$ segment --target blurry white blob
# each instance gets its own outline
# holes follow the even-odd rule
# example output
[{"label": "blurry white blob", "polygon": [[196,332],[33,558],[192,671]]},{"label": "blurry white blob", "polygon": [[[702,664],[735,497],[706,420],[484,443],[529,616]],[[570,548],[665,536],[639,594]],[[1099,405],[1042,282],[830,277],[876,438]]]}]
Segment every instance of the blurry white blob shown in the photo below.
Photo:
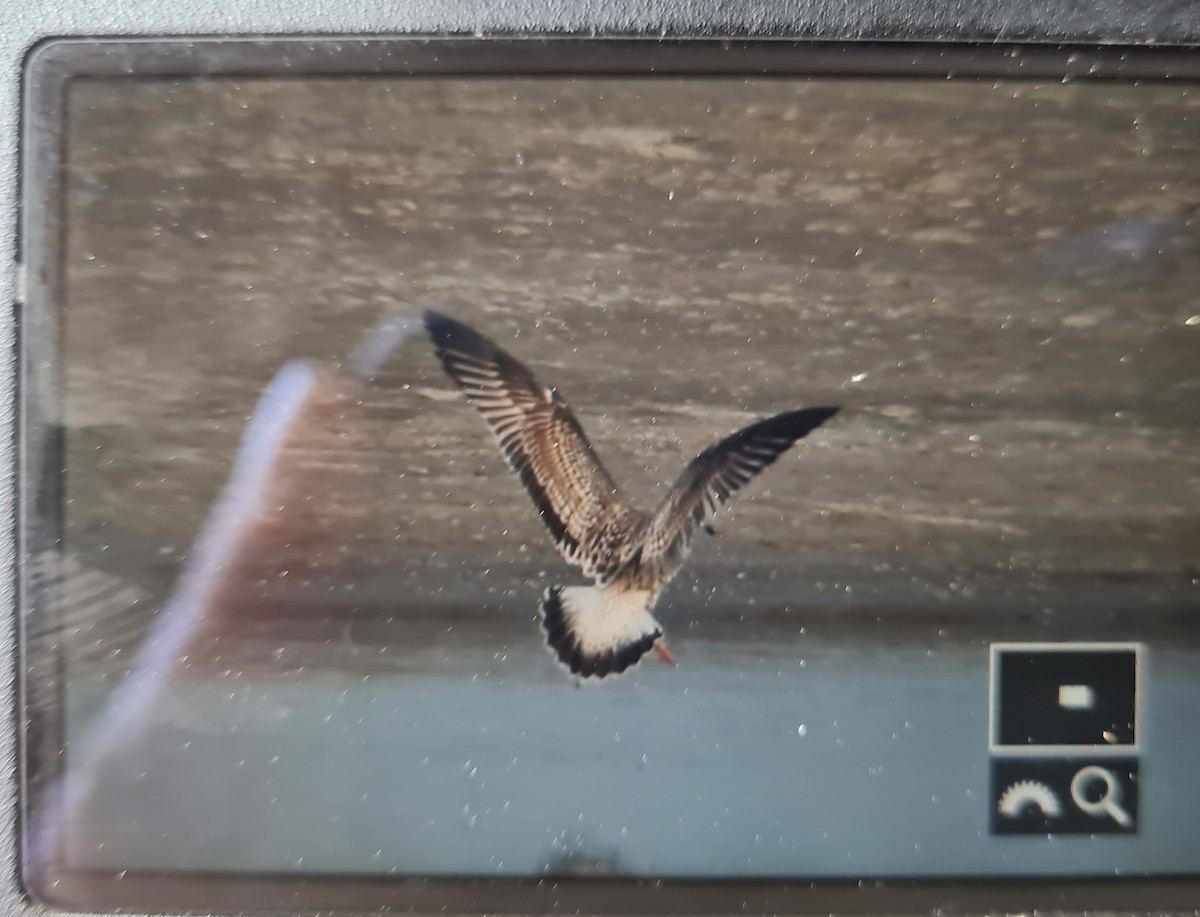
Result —
[{"label": "blurry white blob", "polygon": [[1079,684],[1059,685],[1058,700],[1059,706],[1065,709],[1076,710],[1090,710],[1094,708],[1096,701],[1094,689],[1087,685]]},{"label": "blurry white blob", "polygon": [[1200,215],[1200,205],[1172,205],[1162,208],[1162,212],[1141,217],[1122,217],[1085,231],[1072,234],[1041,246],[1036,255],[1037,273],[1045,280],[1062,279],[1179,254],[1195,247],[1197,235],[1196,217]]},{"label": "blurry white blob", "polygon": [[414,320],[404,313],[387,315],[365,337],[344,369],[299,361],[284,365],[268,385],[249,420],[233,462],[233,470],[195,542],[173,592],[141,646],[131,668],[79,742],[72,745],[71,765],[56,789],[50,793],[30,835],[28,860],[36,869],[53,861],[64,830],[76,810],[96,788],[97,776],[106,759],[128,747],[173,678],[185,665],[192,645],[217,622],[253,572],[256,559],[289,539],[288,510],[314,491],[316,472],[287,459],[293,452],[357,402],[356,395],[403,342]]}]

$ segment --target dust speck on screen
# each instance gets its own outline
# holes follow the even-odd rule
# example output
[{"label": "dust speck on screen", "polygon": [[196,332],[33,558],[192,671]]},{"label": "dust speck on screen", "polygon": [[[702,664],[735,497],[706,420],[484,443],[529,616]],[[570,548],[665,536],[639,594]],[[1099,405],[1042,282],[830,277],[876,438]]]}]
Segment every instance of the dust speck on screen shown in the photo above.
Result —
[{"label": "dust speck on screen", "polygon": [[29,825],[31,860],[82,872],[213,876],[774,879],[1200,875],[1194,712],[1200,697],[1200,92],[1189,84],[898,79],[468,78],[79,80],[67,93],[59,300],[59,542],[26,561],[40,601],[29,613],[29,679],[56,698],[53,772]]}]

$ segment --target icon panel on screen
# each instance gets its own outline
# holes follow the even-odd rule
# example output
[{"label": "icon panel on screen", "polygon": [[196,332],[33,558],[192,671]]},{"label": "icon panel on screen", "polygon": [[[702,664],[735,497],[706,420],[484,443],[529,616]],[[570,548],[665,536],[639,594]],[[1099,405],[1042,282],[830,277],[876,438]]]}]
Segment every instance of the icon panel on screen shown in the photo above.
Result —
[{"label": "icon panel on screen", "polygon": [[1132,834],[1138,831],[1141,738],[1139,720],[1143,646],[1135,643],[1031,643],[991,645],[989,740],[991,756],[990,828],[993,834]]}]

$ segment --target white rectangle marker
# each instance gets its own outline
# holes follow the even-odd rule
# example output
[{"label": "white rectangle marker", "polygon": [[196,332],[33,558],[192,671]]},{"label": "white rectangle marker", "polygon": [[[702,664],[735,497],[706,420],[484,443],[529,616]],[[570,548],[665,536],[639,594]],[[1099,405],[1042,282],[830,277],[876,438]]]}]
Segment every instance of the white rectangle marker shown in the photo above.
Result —
[{"label": "white rectangle marker", "polygon": [[1092,709],[1095,704],[1095,693],[1089,685],[1060,685],[1058,695],[1059,706],[1065,709],[1085,710]]}]

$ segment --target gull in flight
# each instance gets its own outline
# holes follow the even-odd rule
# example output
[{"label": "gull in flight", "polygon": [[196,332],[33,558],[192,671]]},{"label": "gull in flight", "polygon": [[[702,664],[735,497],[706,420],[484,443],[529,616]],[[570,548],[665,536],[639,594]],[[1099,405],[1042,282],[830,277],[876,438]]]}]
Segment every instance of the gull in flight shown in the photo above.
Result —
[{"label": "gull in flight", "polygon": [[513,471],[521,480],[561,554],[595,580],[594,586],[550,586],[542,596],[541,612],[550,647],[570,671],[586,679],[624,672],[653,648],[664,662],[674,663],[652,611],[661,592],[686,561],[697,528],[713,533],[709,523],[717,508],[800,439],[837,413],[837,407],[812,407],[782,413],[753,423],[704,450],[688,465],[659,506],[649,513],[629,505],[603,466],[570,407],[555,390],[542,385],[528,368],[483,335],[455,320],[427,309],[421,317],[444,369],[484,417]]}]

